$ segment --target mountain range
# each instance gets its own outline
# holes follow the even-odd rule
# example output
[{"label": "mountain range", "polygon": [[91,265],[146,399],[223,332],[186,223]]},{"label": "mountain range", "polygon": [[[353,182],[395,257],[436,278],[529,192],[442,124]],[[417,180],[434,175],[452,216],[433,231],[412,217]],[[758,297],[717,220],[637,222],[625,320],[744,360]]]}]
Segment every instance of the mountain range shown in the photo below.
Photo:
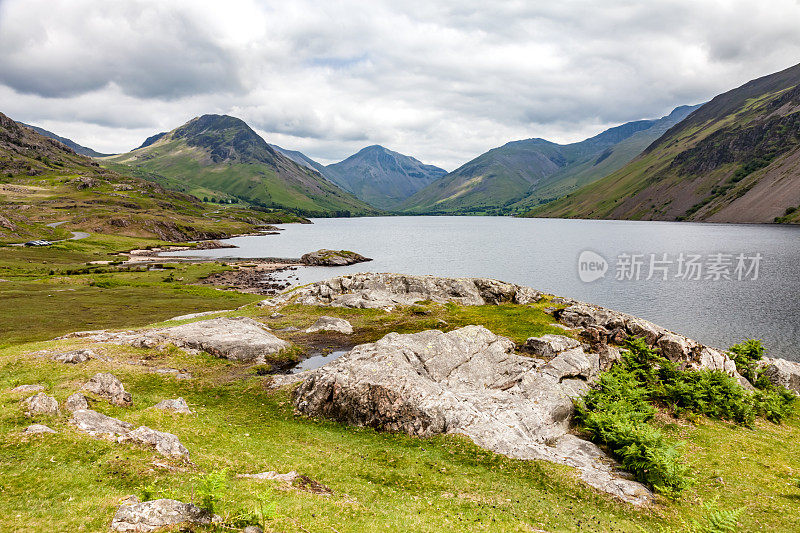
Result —
[{"label": "mountain range", "polygon": [[611,128],[584,141],[563,145],[538,138],[510,142],[480,155],[411,197],[400,207],[410,213],[441,213],[458,214],[483,213],[504,214],[523,211],[546,200],[555,198],[602,177],[626,164],[669,128],[680,121],[699,106],[680,106],[661,119],[633,121]]},{"label": "mountain range", "polygon": [[800,214],[800,64],[783,71],[757,79],[717,96],[667,131],[631,162],[605,177],[557,200],[532,210],[526,216],[660,220],[685,220],[719,222],[797,222]]},{"label": "mountain range", "polygon": [[73,150],[75,153],[95,158],[98,157],[103,157],[111,154],[104,154],[87,147],[81,145],[67,138],[58,135],[52,132],[39,127],[19,122],[17,123],[33,130],[42,136],[56,140]]},{"label": "mountain range", "polygon": [[193,119],[172,131],[155,135],[149,138],[138,148],[130,152],[102,159],[105,164],[113,165],[118,170],[129,168],[165,185],[180,188],[199,198],[236,199],[264,207],[290,209],[306,215],[323,216],[344,216],[376,213],[375,209],[325,179],[317,172],[297,163],[272,147],[243,121],[232,116],[207,114]]}]

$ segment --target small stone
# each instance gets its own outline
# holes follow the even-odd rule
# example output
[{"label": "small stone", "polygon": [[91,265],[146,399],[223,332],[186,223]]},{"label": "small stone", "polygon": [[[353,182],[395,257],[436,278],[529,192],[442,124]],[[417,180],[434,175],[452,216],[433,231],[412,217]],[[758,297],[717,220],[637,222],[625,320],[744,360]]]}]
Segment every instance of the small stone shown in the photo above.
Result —
[{"label": "small stone", "polygon": [[349,321],[339,318],[327,316],[320,316],[312,326],[305,330],[306,333],[312,333],[322,331],[330,331],[337,332],[348,335],[353,333],[353,328]]},{"label": "small stone", "polygon": [[57,432],[45,425],[39,424],[34,424],[27,427],[22,433],[29,434],[54,434]]},{"label": "small stone", "polygon": [[108,373],[97,373],[81,389],[95,394],[106,399],[114,404],[122,406],[128,406],[132,405],[132,397],[130,393],[125,391],[124,387],[121,381],[112,374]]},{"label": "small stone", "polygon": [[166,399],[161,401],[152,408],[163,410],[170,411],[183,414],[192,414],[192,412],[189,408],[185,400],[181,397],[175,399]]},{"label": "small stone", "polygon": [[129,532],[151,532],[172,526],[187,525],[208,525],[215,521],[216,516],[209,513],[192,504],[169,499],[160,499],[145,502],[129,503],[121,505],[113,517],[111,527],[112,531]]},{"label": "small stone", "polygon": [[54,398],[42,392],[40,392],[22,401],[25,408],[26,416],[31,417],[38,415],[58,415],[59,412],[58,403]]},{"label": "small stone", "polygon": [[36,392],[45,390],[44,386],[37,384],[24,384],[26,385],[21,385],[14,388],[9,391],[12,393],[25,393]]},{"label": "small stone", "polygon": [[67,364],[78,364],[83,363],[93,358],[98,357],[96,353],[90,349],[80,349],[53,355],[53,360]]},{"label": "small stone", "polygon": [[242,531],[242,533],[263,533],[263,531],[260,527],[251,525],[250,526],[246,526]]},{"label": "small stone", "polygon": [[79,410],[86,409],[89,407],[87,399],[83,395],[79,393],[75,393],[70,395],[65,402],[64,406],[67,411],[72,412]]}]

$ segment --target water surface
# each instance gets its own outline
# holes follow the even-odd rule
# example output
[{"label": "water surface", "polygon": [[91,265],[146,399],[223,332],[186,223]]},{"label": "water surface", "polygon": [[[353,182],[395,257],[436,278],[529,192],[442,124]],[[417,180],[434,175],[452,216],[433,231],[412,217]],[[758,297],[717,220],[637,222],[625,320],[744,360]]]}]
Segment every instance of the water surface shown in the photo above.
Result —
[{"label": "water surface", "polygon": [[[295,257],[321,248],[348,249],[373,258],[372,262],[337,268],[309,267],[292,272],[302,284],[346,273],[367,271],[450,276],[483,276],[526,285],[558,295],[568,296],[637,315],[708,344],[723,348],[747,338],[762,338],[771,355],[800,361],[800,228],[784,226],[544,219],[518,219],[506,217],[374,217],[342,219],[315,219],[313,225],[287,224],[280,235],[232,238],[228,241],[239,248],[196,251],[196,255],[211,257]],[[647,263],[651,253],[675,261],[680,253],[701,255],[704,261],[712,254],[762,254],[758,279],[739,281],[686,280],[674,277],[677,266],[672,263],[666,282],[659,273],[647,281],[648,265],[644,266],[639,280],[616,281],[615,270],[620,254],[643,254]],[[606,258],[610,268],[603,278],[586,284],[578,277],[578,255],[587,249]]]}]

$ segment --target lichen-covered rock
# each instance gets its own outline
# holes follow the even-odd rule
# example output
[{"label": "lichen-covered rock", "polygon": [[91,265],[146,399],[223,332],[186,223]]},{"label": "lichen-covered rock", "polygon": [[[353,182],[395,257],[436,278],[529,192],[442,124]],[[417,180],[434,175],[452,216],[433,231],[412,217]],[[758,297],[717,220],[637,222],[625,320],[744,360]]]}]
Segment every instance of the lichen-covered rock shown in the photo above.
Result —
[{"label": "lichen-covered rock", "polygon": [[323,331],[331,331],[349,335],[353,333],[353,328],[349,321],[339,318],[327,316],[321,316],[316,320],[314,324],[305,330],[306,333],[311,333]]},{"label": "lichen-covered rock", "polygon": [[765,358],[764,361],[765,366],[764,373],[770,380],[773,384],[784,387],[796,393],[800,394],[800,363],[777,358]]},{"label": "lichen-covered rock", "polygon": [[26,427],[23,433],[30,435],[43,434],[54,434],[57,432],[45,425],[39,424],[33,424],[27,427]]},{"label": "lichen-covered rock", "polygon": [[434,330],[405,335],[391,333],[374,343],[360,345],[331,363],[308,373],[293,395],[294,406],[300,413],[331,418],[347,423],[423,436],[445,433],[462,433],[484,448],[520,459],[538,459],[576,466],[587,483],[638,505],[650,500],[650,492],[641,484],[616,476],[611,462],[598,447],[579,438],[584,453],[574,456],[576,438],[567,433],[573,409],[572,399],[587,390],[589,380],[598,372],[599,358],[596,354],[587,354],[579,347],[566,350],[547,363],[515,354],[513,342],[480,326],[468,326],[445,333]]},{"label": "lichen-covered rock", "polygon": [[188,525],[208,525],[215,521],[216,517],[192,504],[169,499],[161,499],[144,502],[138,502],[134,497],[119,507],[112,520],[111,527],[112,531],[141,533],[155,531],[173,526]]},{"label": "lichen-covered rock", "polygon": [[286,303],[290,300],[300,304],[338,307],[392,309],[399,305],[411,305],[419,301],[429,300],[440,303],[452,302],[464,305],[474,305],[497,304],[507,302],[521,304],[529,304],[537,301],[543,297],[541,293],[531,288],[485,278],[446,278],[430,276],[418,276],[398,274],[359,273],[314,283],[272,299],[263,301],[261,305],[274,306]]},{"label": "lichen-covered rock", "polygon": [[26,393],[37,392],[45,390],[45,387],[39,384],[23,384],[25,385],[20,385],[10,390],[9,392],[14,393]]},{"label": "lichen-covered rock", "polygon": [[114,437],[127,433],[134,428],[132,424],[120,420],[89,409],[81,409],[73,412],[70,423],[78,428],[77,429],[94,437]]},{"label": "lichen-covered rock", "polygon": [[290,343],[280,339],[273,334],[262,324],[250,318],[226,318],[222,317],[166,328],[137,331],[115,332],[95,332],[89,337],[98,342],[111,342],[145,348],[154,348],[162,344],[170,343],[182,348],[204,351],[214,356],[230,360],[257,363],[264,363],[267,356],[275,354],[291,347]]},{"label": "lichen-covered rock", "polygon": [[59,412],[58,403],[54,398],[42,392],[40,392],[35,395],[23,400],[23,404],[26,416],[31,417],[39,415],[58,415]]},{"label": "lichen-covered rock", "polygon": [[189,460],[189,452],[180,442],[177,436],[173,434],[154,430],[145,426],[141,426],[133,430],[125,433],[118,438],[118,442],[134,442],[154,447],[158,453],[164,456]]},{"label": "lichen-covered rock", "polygon": [[283,474],[275,471],[268,471],[255,474],[239,474],[237,477],[261,480],[267,480],[278,481],[299,489],[318,494],[332,494],[333,490],[321,483],[295,471],[291,471]]},{"label": "lichen-covered rock", "polygon": [[121,381],[112,374],[108,373],[97,373],[80,389],[94,394],[107,400],[111,403],[121,406],[129,406],[133,404],[131,394],[125,390]]},{"label": "lichen-covered rock", "polygon": [[62,353],[56,354],[53,356],[53,360],[67,364],[78,364],[83,363],[98,356],[92,349],[78,349]]},{"label": "lichen-covered rock", "polygon": [[87,399],[80,393],[74,393],[68,397],[66,401],[64,406],[67,411],[72,412],[84,409],[88,409],[89,407]]},{"label": "lichen-covered rock", "polygon": [[580,347],[580,342],[573,338],[560,335],[547,334],[540,337],[531,337],[526,340],[523,348],[528,352],[536,356],[547,358],[552,358],[560,353],[570,349]]},{"label": "lichen-covered rock", "polygon": [[335,250],[321,249],[317,251],[304,254],[301,258],[301,262],[306,265],[315,266],[344,266],[373,260],[354,252],[345,250]]},{"label": "lichen-covered rock", "polygon": [[156,404],[153,408],[156,409],[164,410],[182,414],[193,414],[189,407],[184,398],[180,397],[175,399],[167,399],[163,400]]}]

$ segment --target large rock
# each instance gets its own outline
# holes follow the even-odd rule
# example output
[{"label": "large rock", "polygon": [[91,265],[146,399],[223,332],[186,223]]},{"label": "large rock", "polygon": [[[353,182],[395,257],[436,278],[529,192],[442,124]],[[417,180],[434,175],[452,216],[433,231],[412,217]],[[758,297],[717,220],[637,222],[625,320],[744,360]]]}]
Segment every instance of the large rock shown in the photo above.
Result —
[{"label": "large rock", "polygon": [[300,413],[331,418],[347,423],[423,436],[445,433],[463,433],[481,447],[519,459],[539,459],[575,466],[587,483],[637,505],[649,501],[651,494],[643,485],[616,476],[612,461],[595,445],[568,434],[573,407],[572,398],[587,391],[589,381],[599,370],[598,355],[586,355],[580,347],[565,350],[548,363],[515,354],[513,342],[480,326],[469,326],[446,333],[434,330],[405,335],[391,333],[374,343],[360,345],[324,367],[309,372],[294,394],[294,406]]},{"label": "large rock", "polygon": [[175,399],[165,399],[156,404],[153,408],[183,414],[193,414],[184,398],[180,397]]},{"label": "large rock", "polygon": [[138,502],[135,498],[131,498],[128,503],[121,505],[113,517],[111,527],[112,531],[129,532],[150,532],[174,526],[187,525],[210,525],[216,517],[192,504],[169,499],[161,499],[144,502]]},{"label": "large rock", "polygon": [[321,316],[316,320],[314,324],[305,330],[306,333],[313,333],[321,331],[331,331],[349,335],[353,333],[353,328],[349,321],[339,318],[327,316]]},{"label": "large rock", "polygon": [[27,427],[26,427],[23,433],[30,435],[49,434],[54,434],[57,432],[45,425],[39,424],[33,424]]},{"label": "large rock", "polygon": [[134,442],[150,446],[155,448],[157,452],[164,456],[189,460],[189,452],[180,442],[176,435],[155,430],[145,426],[141,426],[133,430],[125,433],[118,438],[118,442]]},{"label": "large rock", "polygon": [[765,366],[764,373],[774,385],[782,386],[799,394],[800,394],[800,363],[777,358],[765,358],[764,361]]},{"label": "large rock", "polygon": [[301,262],[306,265],[315,266],[343,266],[365,262],[372,261],[372,259],[363,256],[354,252],[345,250],[335,250],[321,249],[317,251],[304,254],[301,258]]},{"label": "large rock", "polygon": [[42,392],[40,392],[35,395],[23,400],[23,404],[26,416],[31,417],[39,415],[58,415],[59,411],[58,402],[52,397]]},{"label": "large rock", "polygon": [[430,276],[418,276],[395,274],[360,273],[352,275],[343,276],[305,286],[270,300],[263,301],[260,305],[280,305],[291,300],[298,304],[358,308],[372,308],[391,309],[399,305],[411,305],[419,301],[429,300],[440,303],[453,302],[464,305],[482,305],[508,302],[520,304],[526,304],[538,301],[542,297],[541,293],[531,288],[485,278],[445,278]]},{"label": "large rock", "polygon": [[123,406],[128,406],[132,405],[132,397],[130,393],[125,390],[121,381],[112,374],[108,373],[96,373],[81,389],[103,398],[116,405]]},{"label": "large rock", "polygon": [[153,348],[162,344],[171,343],[181,348],[201,350],[218,357],[236,361],[259,363],[266,363],[266,357],[280,352],[290,347],[290,343],[280,339],[273,334],[262,324],[249,318],[217,318],[166,328],[138,331],[114,332],[93,332],[88,336],[97,342],[110,342],[130,345],[145,348]]},{"label": "large rock", "polygon": [[84,409],[73,412],[70,423],[76,426],[78,430],[86,433],[94,437],[115,437],[127,433],[134,428],[132,424],[120,420],[89,409]]}]

